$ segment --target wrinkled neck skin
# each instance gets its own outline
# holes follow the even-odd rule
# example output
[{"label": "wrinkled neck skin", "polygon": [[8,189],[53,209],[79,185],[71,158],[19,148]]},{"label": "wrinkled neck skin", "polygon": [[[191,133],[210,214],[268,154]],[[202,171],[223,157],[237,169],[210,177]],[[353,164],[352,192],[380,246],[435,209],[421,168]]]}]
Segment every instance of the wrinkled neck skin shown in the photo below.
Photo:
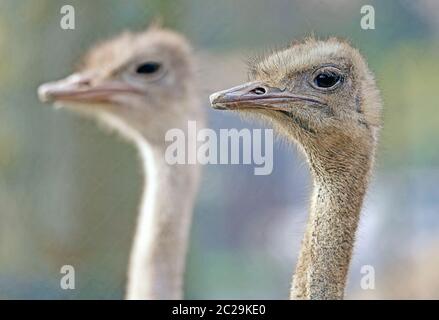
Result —
[{"label": "wrinkled neck skin", "polygon": [[368,182],[368,178],[373,164],[374,145],[373,140],[367,142],[361,141],[354,141],[347,138],[342,141],[334,142],[331,146],[303,147],[309,163],[313,179],[313,189],[309,217],[290,293],[290,299],[315,299],[326,300],[343,299],[346,281],[362,205]]},{"label": "wrinkled neck skin", "polygon": [[150,145],[143,139],[136,142],[139,149],[146,174],[144,191],[130,261],[126,299],[183,299],[183,281],[185,266],[185,259],[187,250],[193,207],[199,180],[199,167],[194,165],[168,165],[165,160],[163,147],[155,147]]}]

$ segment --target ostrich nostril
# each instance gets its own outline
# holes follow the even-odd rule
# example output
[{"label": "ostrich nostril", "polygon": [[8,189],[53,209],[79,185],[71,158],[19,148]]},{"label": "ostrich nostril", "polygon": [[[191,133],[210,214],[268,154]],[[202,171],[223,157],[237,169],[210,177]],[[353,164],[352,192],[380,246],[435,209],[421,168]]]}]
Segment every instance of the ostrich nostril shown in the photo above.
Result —
[{"label": "ostrich nostril", "polygon": [[266,93],[266,89],[263,87],[258,87],[254,89],[249,92],[257,95],[262,95]]},{"label": "ostrich nostril", "polygon": [[81,81],[80,80],[79,85],[84,86],[89,86],[91,85],[91,81],[89,79],[85,79]]}]

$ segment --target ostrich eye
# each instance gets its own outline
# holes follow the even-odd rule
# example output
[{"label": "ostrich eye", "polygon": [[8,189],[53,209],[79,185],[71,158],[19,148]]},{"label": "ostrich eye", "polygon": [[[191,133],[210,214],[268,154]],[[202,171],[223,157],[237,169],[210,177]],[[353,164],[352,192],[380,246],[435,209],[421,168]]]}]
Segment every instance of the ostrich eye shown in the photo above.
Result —
[{"label": "ostrich eye", "polygon": [[318,88],[322,88],[326,89],[331,88],[338,84],[341,81],[342,77],[338,74],[332,71],[326,71],[321,73],[320,73],[316,76],[315,77],[313,81],[316,87]]},{"label": "ostrich eye", "polygon": [[138,66],[136,70],[136,73],[141,74],[151,74],[155,73],[160,70],[161,66],[161,64],[156,62],[147,62]]}]

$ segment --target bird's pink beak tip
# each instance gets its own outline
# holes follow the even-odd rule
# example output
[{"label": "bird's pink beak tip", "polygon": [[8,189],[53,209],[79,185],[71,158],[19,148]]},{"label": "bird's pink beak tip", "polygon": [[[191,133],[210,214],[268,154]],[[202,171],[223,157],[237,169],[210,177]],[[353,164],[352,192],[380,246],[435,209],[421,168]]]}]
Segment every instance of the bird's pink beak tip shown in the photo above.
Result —
[{"label": "bird's pink beak tip", "polygon": [[51,91],[51,87],[50,83],[46,83],[39,86],[37,91],[38,97],[41,102],[43,102],[47,103],[52,101]]}]

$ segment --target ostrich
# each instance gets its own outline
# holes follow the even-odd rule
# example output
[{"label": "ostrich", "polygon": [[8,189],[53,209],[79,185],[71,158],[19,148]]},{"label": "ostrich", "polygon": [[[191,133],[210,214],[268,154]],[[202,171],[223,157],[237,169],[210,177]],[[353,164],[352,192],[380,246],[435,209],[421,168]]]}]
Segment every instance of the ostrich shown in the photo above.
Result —
[{"label": "ostrich", "polygon": [[191,218],[200,175],[200,171],[198,165],[169,165],[165,160],[165,135],[167,130],[177,128],[186,133],[189,120],[204,123],[204,113],[200,107],[194,82],[194,65],[190,46],[182,36],[172,31],[157,27],[151,27],[147,30],[139,33],[126,32],[93,48],[86,56],[79,71],[62,80],[41,85],[38,90],[41,101],[64,105],[72,111],[97,119],[118,132],[136,146],[139,151],[146,175],[145,184],[128,270],[127,299],[181,299],[185,261]]},{"label": "ostrich", "polygon": [[210,98],[212,106],[216,109],[237,111],[269,121],[283,137],[297,144],[304,154],[310,167],[313,183],[309,217],[290,293],[290,299],[343,299],[345,285],[363,200],[372,170],[380,126],[381,101],[373,76],[359,52],[344,41],[333,38],[324,41],[310,38],[261,59],[250,62],[250,77],[252,81],[239,86],[212,94]]}]

